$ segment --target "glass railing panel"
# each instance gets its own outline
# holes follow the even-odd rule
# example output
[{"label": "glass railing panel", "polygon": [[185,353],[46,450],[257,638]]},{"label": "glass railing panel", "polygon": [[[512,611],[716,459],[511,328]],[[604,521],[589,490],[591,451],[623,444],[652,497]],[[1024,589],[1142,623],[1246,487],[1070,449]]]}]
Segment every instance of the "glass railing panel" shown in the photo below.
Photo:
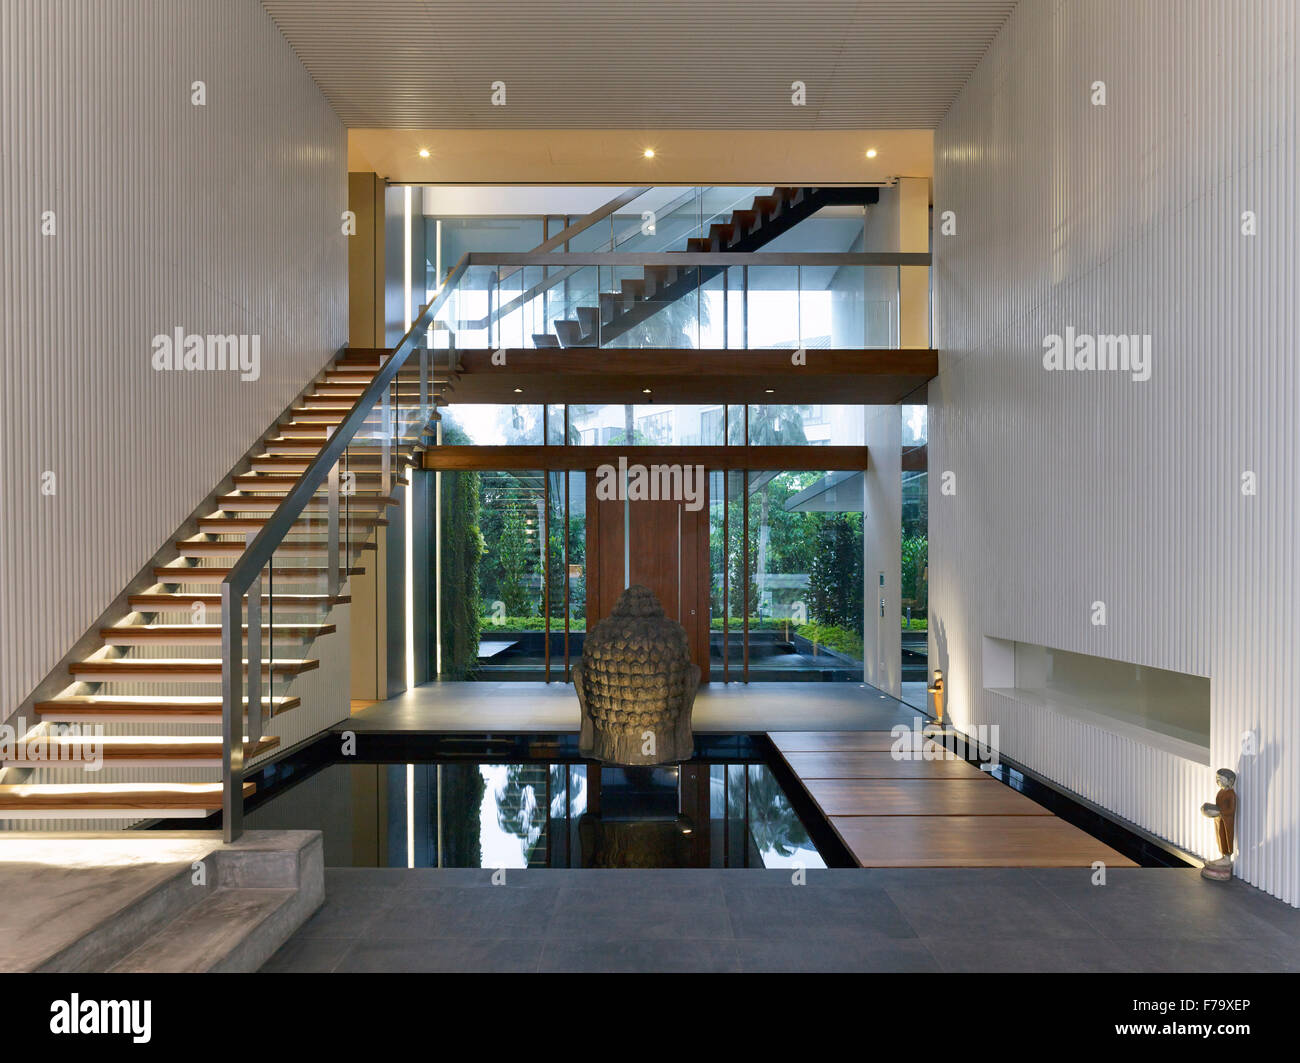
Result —
[{"label": "glass railing panel", "polygon": [[759,265],[745,267],[742,296],[744,304],[743,330],[747,349],[782,348],[799,348],[801,329],[799,287],[799,265]]},{"label": "glass railing panel", "polygon": [[900,266],[871,266],[864,269],[863,317],[863,346],[870,348],[896,348],[899,344],[899,288]]},{"label": "glass railing panel", "polygon": [[499,271],[495,283],[495,291],[490,300],[493,318],[489,332],[489,345],[494,348],[518,348],[532,345],[526,304],[530,301],[528,279],[529,267],[517,267]]},{"label": "glass railing panel", "polygon": [[[696,348],[700,346],[702,297],[699,284],[702,270],[690,267],[653,267],[627,271],[619,284],[623,313],[604,329],[605,345],[627,349],[658,348]],[[637,297],[641,293],[648,293],[642,298]]]},{"label": "glass railing panel", "polygon": [[860,347],[865,343],[865,297],[866,267],[858,265],[799,266],[799,308],[800,346],[811,349]]},{"label": "glass railing panel", "polygon": [[859,206],[834,205],[823,209],[779,236],[766,246],[765,250],[789,253],[812,252],[859,252],[864,250],[864,237],[866,208]]},{"label": "glass railing panel", "polygon": [[701,269],[700,274],[703,278],[697,294],[697,346],[702,349],[727,349],[730,345],[730,320],[727,310],[730,282],[730,271],[724,268]]},{"label": "glass railing panel", "polygon": [[455,346],[459,349],[483,349],[496,347],[499,328],[495,316],[501,305],[501,271],[493,265],[472,265],[467,267],[455,286],[446,306],[451,308],[445,319],[453,332]]},{"label": "glass railing panel", "polygon": [[[429,334],[435,349],[529,348],[539,346],[600,346],[618,349],[675,348],[736,349],[897,348],[899,341],[899,265],[870,265],[812,254],[782,262],[781,256],[759,254],[748,266],[708,261],[706,252],[667,253],[667,261],[596,261],[550,266],[540,262],[523,265],[474,264],[465,267],[447,292]],[[688,261],[688,255],[705,257],[705,261]]]}]

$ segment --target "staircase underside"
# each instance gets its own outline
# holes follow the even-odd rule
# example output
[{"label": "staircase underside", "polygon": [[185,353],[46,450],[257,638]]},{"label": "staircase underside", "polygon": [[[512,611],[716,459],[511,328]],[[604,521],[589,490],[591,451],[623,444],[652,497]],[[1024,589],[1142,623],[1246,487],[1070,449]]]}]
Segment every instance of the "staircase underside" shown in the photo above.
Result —
[{"label": "staircase underside", "polygon": [[[723,265],[693,266],[674,264],[669,253],[667,263],[644,266],[639,277],[622,278],[617,290],[599,292],[594,305],[574,307],[571,318],[554,320],[551,332],[534,334],[534,346],[539,348],[609,346],[681,299],[693,293],[727,271]],[[708,235],[688,239],[685,251],[704,253],[749,253],[759,250],[827,206],[841,205],[868,205],[879,201],[878,187],[793,187],[776,187],[770,195],[755,197],[750,208],[733,211],[728,220],[711,223]]]}]

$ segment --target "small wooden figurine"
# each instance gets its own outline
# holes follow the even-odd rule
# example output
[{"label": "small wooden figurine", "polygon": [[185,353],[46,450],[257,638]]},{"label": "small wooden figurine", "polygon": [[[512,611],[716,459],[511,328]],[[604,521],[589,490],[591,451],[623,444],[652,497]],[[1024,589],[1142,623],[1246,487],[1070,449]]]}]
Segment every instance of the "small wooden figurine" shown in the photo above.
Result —
[{"label": "small wooden figurine", "polygon": [[1213,802],[1202,804],[1202,813],[1215,821],[1216,840],[1221,854],[1220,858],[1207,861],[1201,872],[1202,876],[1213,881],[1229,881],[1232,877],[1232,857],[1235,841],[1234,833],[1237,798],[1234,790],[1236,773],[1227,768],[1216,771],[1216,780],[1220,787]]}]

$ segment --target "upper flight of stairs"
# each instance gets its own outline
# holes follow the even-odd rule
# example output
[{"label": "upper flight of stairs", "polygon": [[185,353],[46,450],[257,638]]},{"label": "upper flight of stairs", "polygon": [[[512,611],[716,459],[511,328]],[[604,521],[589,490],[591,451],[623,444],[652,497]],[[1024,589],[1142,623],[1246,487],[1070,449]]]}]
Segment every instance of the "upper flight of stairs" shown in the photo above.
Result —
[{"label": "upper flight of stairs", "polygon": [[[193,734],[193,724],[221,725],[220,584],[254,533],[258,532],[326,442],[328,430],[339,425],[388,357],[387,351],[345,351],[306,395],[263,438],[263,448],[233,480],[234,490],[210,495],[210,511],[198,520],[198,534],[170,545],[171,559],[153,567],[154,585],[128,597],[129,612],[98,630],[99,649],[68,667],[69,685],[55,697],[33,703],[27,731],[0,755],[0,820],[190,818],[221,809],[221,782],[101,782],[110,768],[221,768],[221,733]],[[299,706],[302,700],[282,690],[293,678],[320,668],[312,653],[313,640],[337,632],[328,613],[351,599],[341,581],[339,594],[328,595],[327,503],[313,499],[263,574],[261,692],[264,729],[273,731],[276,717]],[[355,473],[354,492],[340,501],[340,573],[343,578],[365,571],[360,562],[376,545],[369,540],[399,498],[382,492],[382,445],[362,432],[348,449],[348,472]],[[418,356],[414,354],[391,388],[394,402],[408,414],[390,454],[390,491],[410,481],[403,474],[418,462],[430,426],[411,414],[420,402]],[[277,749],[280,738],[266,734],[254,742],[245,738],[245,760]],[[452,386],[454,374],[444,371],[427,402]],[[150,734],[114,733],[114,726],[143,724]],[[58,782],[25,782],[32,770],[56,775]],[[102,770],[87,770],[86,759],[98,747]],[[82,737],[80,729],[103,727],[103,735]],[[377,409],[367,420],[367,427],[382,423]]]},{"label": "upper flight of stairs", "polygon": [[[553,321],[554,333],[533,333],[534,347],[597,347],[605,345],[721,274],[726,266],[644,266],[641,278],[623,278],[618,291],[598,293],[598,306],[574,307],[574,317]],[[732,211],[729,221],[712,223],[707,237],[688,238],[685,252],[754,252],[825,207],[836,204],[867,205],[878,201],[879,189],[872,187],[776,187],[771,195],[755,197],[749,209]]]}]

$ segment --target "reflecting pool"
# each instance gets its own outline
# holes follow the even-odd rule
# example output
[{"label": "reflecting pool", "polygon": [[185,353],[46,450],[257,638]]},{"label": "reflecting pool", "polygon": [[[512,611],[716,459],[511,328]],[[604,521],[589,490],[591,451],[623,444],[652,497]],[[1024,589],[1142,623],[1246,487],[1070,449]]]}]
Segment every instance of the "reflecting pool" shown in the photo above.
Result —
[{"label": "reflecting pool", "polygon": [[451,758],[404,763],[331,763],[293,779],[245,814],[248,829],[322,829],[327,866],[490,868],[648,868],[671,867],[758,868],[827,866],[798,812],[770,769],[764,763],[693,760],[677,766],[614,767],[579,761]]}]

